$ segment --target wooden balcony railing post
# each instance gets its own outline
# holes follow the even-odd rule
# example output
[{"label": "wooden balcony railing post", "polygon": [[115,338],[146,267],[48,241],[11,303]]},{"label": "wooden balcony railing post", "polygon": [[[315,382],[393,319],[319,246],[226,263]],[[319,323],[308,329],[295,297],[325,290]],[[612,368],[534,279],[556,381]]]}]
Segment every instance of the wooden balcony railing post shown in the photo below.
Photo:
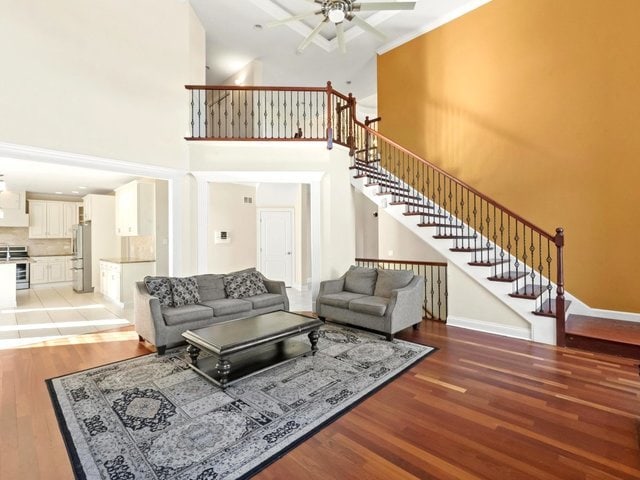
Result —
[{"label": "wooden balcony railing post", "polygon": [[[367,163],[369,162],[369,158],[370,138],[370,134],[368,130],[365,130],[365,139],[364,144],[365,154],[364,158]],[[369,116],[365,116],[365,125],[368,127],[370,123]]]},{"label": "wooden balcony railing post", "polygon": [[563,254],[563,250],[565,241],[563,228],[557,228],[554,241],[557,248],[557,283],[556,281],[557,289],[555,303],[556,301],[556,342],[558,346],[565,346],[565,314],[564,277]]},{"label": "wooden balcony railing post", "polygon": [[347,141],[347,144],[350,150],[349,155],[354,157],[355,151],[354,123],[355,117],[355,99],[351,93],[349,93],[348,98],[349,117],[348,115],[349,123],[349,133]]},{"label": "wooden balcony railing post", "polygon": [[332,113],[332,92],[333,90],[331,81],[327,81],[327,130],[326,134],[327,136],[327,149],[332,149],[333,145],[333,136]]}]

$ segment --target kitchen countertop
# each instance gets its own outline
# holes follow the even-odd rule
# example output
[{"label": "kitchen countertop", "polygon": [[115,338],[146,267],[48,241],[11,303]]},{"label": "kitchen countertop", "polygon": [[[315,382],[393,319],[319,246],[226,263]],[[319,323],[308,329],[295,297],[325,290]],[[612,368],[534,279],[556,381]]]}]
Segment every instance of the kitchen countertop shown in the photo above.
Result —
[{"label": "kitchen countertop", "polygon": [[119,264],[140,263],[152,263],[156,261],[155,259],[150,259],[128,258],[101,258],[100,261],[111,263]]},{"label": "kitchen countertop", "polygon": [[29,258],[12,258],[8,260],[1,258],[0,260],[0,264],[7,264],[28,263],[33,263],[33,261]]}]

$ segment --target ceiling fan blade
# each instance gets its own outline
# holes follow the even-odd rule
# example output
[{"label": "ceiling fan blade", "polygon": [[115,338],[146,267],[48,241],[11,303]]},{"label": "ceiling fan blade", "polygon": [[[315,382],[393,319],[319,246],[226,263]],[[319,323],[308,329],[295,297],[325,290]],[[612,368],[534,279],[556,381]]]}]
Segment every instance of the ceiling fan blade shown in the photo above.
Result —
[{"label": "ceiling fan blade", "polygon": [[308,12],[301,14],[296,15],[282,19],[269,22],[265,25],[269,28],[285,24],[289,22],[296,21],[321,13],[320,11],[315,11],[313,12]]},{"label": "ceiling fan blade", "polygon": [[350,20],[355,24],[364,30],[378,37],[382,40],[387,40],[387,36],[382,32],[368,23],[364,20],[355,15],[354,14]]},{"label": "ceiling fan blade", "polygon": [[360,11],[383,10],[414,10],[416,2],[373,2],[371,3],[359,3],[353,5],[353,11]]},{"label": "ceiling fan blade", "polygon": [[327,20],[327,17],[321,21],[305,39],[301,42],[296,51],[301,54],[303,51],[312,41],[320,32],[324,24]]},{"label": "ceiling fan blade", "polygon": [[341,22],[337,24],[336,25],[337,39],[340,52],[344,54],[345,52],[346,54],[346,46],[344,34],[344,24],[345,23]]}]

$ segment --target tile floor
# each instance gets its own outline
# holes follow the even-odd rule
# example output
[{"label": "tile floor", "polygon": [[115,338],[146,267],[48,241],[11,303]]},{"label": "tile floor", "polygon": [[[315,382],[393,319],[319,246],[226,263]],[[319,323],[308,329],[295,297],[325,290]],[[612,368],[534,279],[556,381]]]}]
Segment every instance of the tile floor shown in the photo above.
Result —
[{"label": "tile floor", "polygon": [[[57,339],[71,335],[81,335],[119,327],[133,323],[133,312],[131,308],[123,309],[98,293],[80,294],[73,292],[71,285],[39,286],[17,292],[17,308],[0,309],[0,349],[10,348]],[[311,290],[301,291],[289,287],[287,291],[289,298],[291,311],[311,311]]]}]

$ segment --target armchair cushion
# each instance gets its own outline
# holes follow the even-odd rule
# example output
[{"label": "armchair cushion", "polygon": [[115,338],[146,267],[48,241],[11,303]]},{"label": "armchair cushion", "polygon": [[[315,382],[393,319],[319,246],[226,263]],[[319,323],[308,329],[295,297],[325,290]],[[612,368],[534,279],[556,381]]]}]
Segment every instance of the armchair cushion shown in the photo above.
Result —
[{"label": "armchair cushion", "polygon": [[266,286],[265,286],[261,275],[256,272],[249,272],[233,275],[225,276],[223,280],[226,292],[228,297],[234,299],[238,299],[268,293]]},{"label": "armchair cushion", "polygon": [[346,292],[342,292],[329,294],[324,295],[319,299],[321,304],[322,304],[348,309],[351,301],[356,299],[365,297],[365,295],[350,292]]},{"label": "armchair cushion", "polygon": [[161,307],[173,307],[173,297],[169,278],[165,277],[159,277],[145,276],[144,281],[145,285],[149,294],[159,300]]},{"label": "armchair cushion", "polygon": [[259,309],[272,306],[283,303],[283,296],[280,294],[266,293],[246,298],[246,300],[251,302],[253,309]]},{"label": "armchair cushion", "polygon": [[188,305],[180,307],[170,307],[161,309],[164,320],[166,325],[177,325],[189,322],[211,318],[213,318],[213,312],[211,308],[200,305]]},{"label": "armchair cushion", "polygon": [[377,296],[368,296],[352,300],[349,304],[349,309],[352,311],[371,315],[384,316],[388,306],[390,299],[385,297]]},{"label": "armchair cushion", "polygon": [[411,281],[414,275],[413,271],[409,270],[395,270],[377,269],[377,278],[374,295],[378,297],[384,297],[388,298],[391,297],[392,291],[407,286]]},{"label": "armchair cushion", "polygon": [[348,292],[357,293],[365,295],[373,295],[376,282],[377,273],[375,269],[369,268],[352,266],[345,275],[344,287],[343,290]]},{"label": "armchair cushion", "polygon": [[213,309],[213,314],[217,317],[251,311],[252,307],[251,302],[247,300],[235,299],[220,299],[211,301],[201,303],[207,307]]},{"label": "armchair cushion", "polygon": [[226,298],[226,294],[223,279],[225,275],[221,274],[205,274],[201,275],[196,275],[195,278],[197,282],[201,302]]},{"label": "armchair cushion", "polygon": [[170,281],[174,307],[179,307],[198,303],[200,300],[197,281],[194,277],[178,278],[171,277],[169,280]]}]

